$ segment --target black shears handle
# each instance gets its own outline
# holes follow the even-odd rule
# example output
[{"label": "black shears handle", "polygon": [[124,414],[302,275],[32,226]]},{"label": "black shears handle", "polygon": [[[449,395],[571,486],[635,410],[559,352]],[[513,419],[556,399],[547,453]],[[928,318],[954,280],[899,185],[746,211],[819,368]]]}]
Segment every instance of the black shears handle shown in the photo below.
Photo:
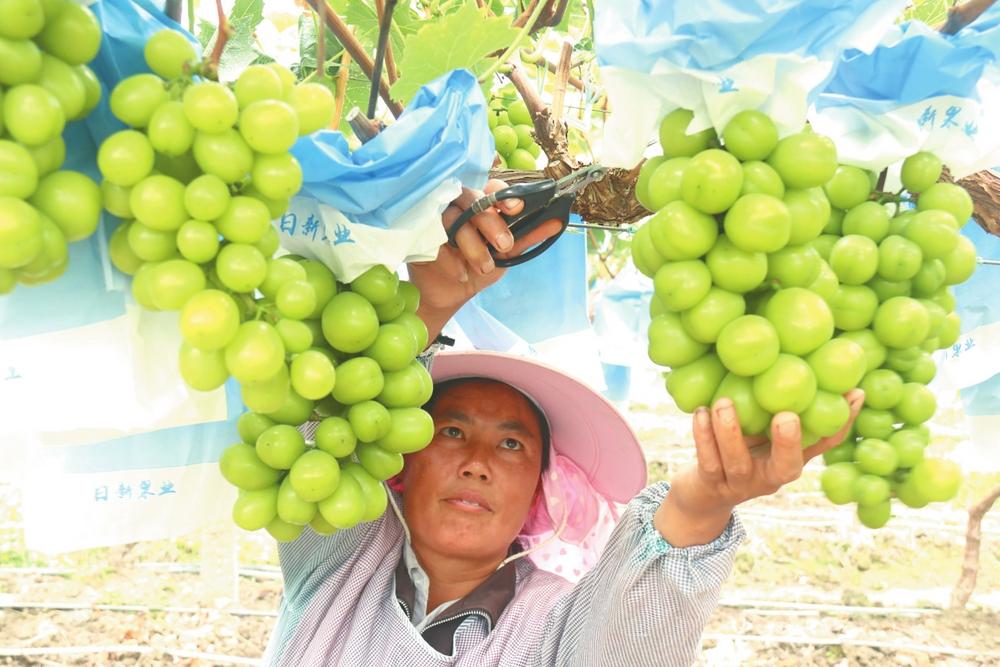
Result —
[{"label": "black shears handle", "polygon": [[559,183],[551,178],[537,181],[512,185],[480,199],[462,213],[448,231],[448,244],[457,248],[456,236],[462,227],[471,220],[473,216],[507,199],[521,199],[525,203],[522,212],[516,215],[507,214],[498,209],[499,214],[504,218],[515,241],[523,237],[547,221],[555,219],[561,221],[561,227],[558,233],[550,237],[518,256],[509,258],[499,258],[493,245],[486,243],[497,267],[508,267],[518,265],[537,257],[553,245],[567,228],[571,208],[576,198],[576,192],[569,192],[559,195],[557,191]]}]

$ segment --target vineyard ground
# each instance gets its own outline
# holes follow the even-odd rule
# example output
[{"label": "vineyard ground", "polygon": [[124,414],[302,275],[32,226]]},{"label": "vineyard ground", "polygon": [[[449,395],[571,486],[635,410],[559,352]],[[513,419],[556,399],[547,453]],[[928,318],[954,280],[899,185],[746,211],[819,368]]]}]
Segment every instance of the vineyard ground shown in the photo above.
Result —
[{"label": "vineyard ground", "polygon": [[[964,541],[965,507],[1000,480],[1000,473],[972,473],[955,502],[921,511],[900,512],[886,530],[874,532],[860,528],[848,508],[833,507],[817,491],[818,466],[814,463],[800,479],[776,496],[751,502],[740,513],[748,535],[704,638],[700,665],[827,665],[1000,665],[1000,517],[996,511],[986,516],[979,583],[966,612],[947,611],[948,595],[959,573]],[[282,592],[274,543],[265,535],[235,534],[218,525],[182,538],[49,556],[26,551],[21,537],[17,493],[8,487],[0,500],[0,665],[187,665],[250,664],[264,652]],[[666,407],[631,404],[629,408],[648,453],[651,480],[668,478],[671,470],[692,458],[685,417]],[[933,444],[940,454],[953,450],[961,440],[961,429],[947,423],[952,413],[945,408],[939,415],[944,433]],[[233,565],[223,569],[206,556],[217,553],[232,543],[238,555],[239,577],[235,587]],[[237,601],[224,599],[236,588]]]}]

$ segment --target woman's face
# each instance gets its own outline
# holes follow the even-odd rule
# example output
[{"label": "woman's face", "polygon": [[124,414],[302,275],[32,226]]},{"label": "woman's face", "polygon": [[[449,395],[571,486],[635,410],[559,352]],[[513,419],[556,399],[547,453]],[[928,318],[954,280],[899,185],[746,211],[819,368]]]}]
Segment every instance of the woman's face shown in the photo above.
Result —
[{"label": "woman's face", "polygon": [[403,474],[405,514],[417,553],[433,552],[482,559],[503,558],[525,522],[539,484],[543,445],[539,421],[531,405],[517,391],[502,383],[476,380],[454,386],[439,395],[431,411],[435,424],[435,436],[427,448],[408,456]]}]

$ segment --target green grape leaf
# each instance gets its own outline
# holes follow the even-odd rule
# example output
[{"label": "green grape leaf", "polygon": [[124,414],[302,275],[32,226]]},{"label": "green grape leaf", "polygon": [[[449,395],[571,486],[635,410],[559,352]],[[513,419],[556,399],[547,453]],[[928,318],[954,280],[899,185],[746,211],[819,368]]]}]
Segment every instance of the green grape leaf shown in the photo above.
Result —
[{"label": "green grape leaf", "polygon": [[198,29],[198,40],[203,50],[206,50],[216,32],[216,26],[210,21],[204,19],[200,19]]},{"label": "green grape leaf", "polygon": [[[300,70],[298,74],[300,79],[313,70],[317,69],[318,35],[316,28],[316,24],[311,16],[304,15],[299,17],[298,25],[300,61],[298,66]],[[325,47],[327,60],[344,49],[336,37],[329,29],[326,29],[325,38]]]},{"label": "green grape leaf", "polygon": [[919,0],[912,3],[904,12],[902,18],[905,20],[918,20],[932,27],[936,26],[947,20],[948,10],[953,3],[948,0]]},{"label": "green grape leaf", "polygon": [[[370,0],[357,0],[347,3],[343,13],[344,19],[351,27],[359,42],[373,50],[377,45],[379,33],[379,23],[377,13]],[[416,32],[421,24],[415,20],[411,8],[407,6],[397,5],[393,13],[393,21],[390,33],[390,43],[396,61],[402,56],[405,36]]]},{"label": "green grape leaf", "polygon": [[[261,59],[263,55],[257,48],[253,34],[257,24],[253,16],[245,15],[229,22],[234,33],[226,43],[219,61],[218,75],[220,81],[234,81],[245,68]],[[218,37],[217,30],[205,47],[206,56],[212,51]]]},{"label": "green grape leaf", "polygon": [[228,18],[231,22],[241,18],[248,17],[255,28],[262,20],[263,0],[236,0]]},{"label": "green grape leaf", "polygon": [[[357,65],[352,62],[347,85],[345,91],[344,118],[350,110],[356,107],[366,114],[371,86],[370,82]],[[341,130],[350,126],[342,119],[341,124]]]},{"label": "green grape leaf", "polygon": [[511,17],[487,17],[471,2],[466,2],[457,11],[425,25],[417,32],[406,37],[402,57],[397,62],[400,77],[391,88],[392,97],[406,103],[414,96],[421,86],[447,72],[457,68],[467,68],[476,73],[484,71],[493,59],[490,54],[509,45],[518,33],[517,29],[511,27]]},{"label": "green grape leaf", "polygon": [[584,25],[589,18],[584,9],[583,0],[568,0],[563,16],[559,24],[553,28],[558,32],[567,33],[572,29]]}]

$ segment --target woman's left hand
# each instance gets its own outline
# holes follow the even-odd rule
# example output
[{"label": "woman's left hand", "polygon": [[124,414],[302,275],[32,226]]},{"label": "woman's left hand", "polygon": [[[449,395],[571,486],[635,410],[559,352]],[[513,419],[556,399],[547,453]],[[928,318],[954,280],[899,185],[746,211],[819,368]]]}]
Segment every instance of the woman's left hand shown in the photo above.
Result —
[{"label": "woman's left hand", "polygon": [[699,408],[694,415],[694,437],[696,446],[697,462],[674,477],[667,497],[657,512],[654,522],[659,531],[671,545],[680,547],[709,542],[721,533],[736,505],[753,498],[772,494],[784,485],[799,478],[805,464],[843,441],[864,403],[864,392],[856,388],[845,395],[850,407],[850,418],[838,433],[803,449],[800,419],[793,413],[779,413],[773,417],[770,443],[762,438],[750,439],[743,437],[733,402],[728,398],[719,399],[711,409]]}]

